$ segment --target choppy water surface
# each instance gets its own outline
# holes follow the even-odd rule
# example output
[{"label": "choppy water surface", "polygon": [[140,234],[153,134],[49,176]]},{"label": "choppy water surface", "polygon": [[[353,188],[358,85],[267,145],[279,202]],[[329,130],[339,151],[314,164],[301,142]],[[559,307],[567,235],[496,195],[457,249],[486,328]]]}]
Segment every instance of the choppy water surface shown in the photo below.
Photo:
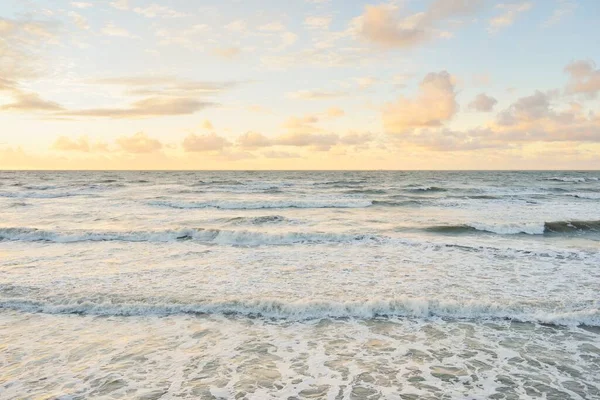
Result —
[{"label": "choppy water surface", "polygon": [[600,399],[600,172],[11,172],[0,172],[0,398],[245,399],[527,399]]}]

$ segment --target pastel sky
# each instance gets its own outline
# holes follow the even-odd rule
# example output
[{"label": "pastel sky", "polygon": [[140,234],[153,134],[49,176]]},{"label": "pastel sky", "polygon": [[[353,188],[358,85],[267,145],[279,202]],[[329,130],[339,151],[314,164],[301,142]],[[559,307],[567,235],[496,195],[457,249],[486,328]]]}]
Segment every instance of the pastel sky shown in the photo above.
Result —
[{"label": "pastel sky", "polygon": [[354,0],[1,0],[0,5],[0,169],[600,169],[600,48],[600,0],[536,0],[507,2],[487,0],[412,0],[381,2]]}]

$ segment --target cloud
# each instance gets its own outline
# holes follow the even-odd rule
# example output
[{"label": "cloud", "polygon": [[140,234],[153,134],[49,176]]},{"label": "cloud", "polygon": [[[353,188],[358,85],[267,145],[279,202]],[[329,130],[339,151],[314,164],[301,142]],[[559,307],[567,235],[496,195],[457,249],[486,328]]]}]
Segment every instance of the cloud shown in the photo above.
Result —
[{"label": "cloud", "polygon": [[557,5],[551,16],[541,25],[545,27],[549,27],[557,24],[564,18],[572,14],[578,6],[577,3],[571,0],[557,0]]},{"label": "cloud", "polygon": [[285,30],[285,26],[280,22],[272,22],[259,26],[258,29],[259,31],[270,32],[278,32],[283,31]]},{"label": "cloud", "polygon": [[239,147],[250,149],[254,149],[264,147],[269,147],[275,144],[273,140],[260,133],[254,132],[248,132],[237,138],[237,143]]},{"label": "cloud", "polygon": [[232,32],[243,32],[247,29],[247,25],[245,21],[241,20],[235,20],[224,26],[225,29]]},{"label": "cloud", "polygon": [[336,118],[344,116],[345,114],[344,110],[341,109],[337,107],[330,107],[326,112],[326,116],[332,118]]},{"label": "cloud", "polygon": [[189,134],[183,141],[182,146],[186,152],[197,152],[220,151],[227,147],[231,146],[230,142],[224,138],[219,136],[214,133],[202,135]]},{"label": "cloud", "polygon": [[116,0],[112,2],[110,2],[111,7],[121,10],[128,10],[129,8],[129,1],[127,0]]},{"label": "cloud", "polygon": [[178,18],[187,16],[187,14],[180,12],[176,11],[165,6],[159,5],[155,3],[143,8],[139,7],[134,8],[133,11],[148,18]]},{"label": "cloud", "polygon": [[57,111],[64,110],[62,106],[55,102],[42,99],[38,94],[30,92],[25,92],[17,90],[14,90],[12,95],[14,102],[0,106],[0,110],[17,111],[21,112],[38,111]]},{"label": "cloud", "polygon": [[550,115],[550,96],[546,93],[537,90],[533,95],[520,98],[509,107],[509,108],[498,114],[497,120],[499,125],[506,126],[510,126],[519,124],[525,122],[533,121]]},{"label": "cloud", "polygon": [[287,97],[292,99],[311,100],[321,100],[341,97],[346,95],[346,93],[338,91],[316,90],[300,90],[292,93],[288,93]]},{"label": "cloud", "polygon": [[533,6],[533,2],[526,2],[507,4],[503,3],[496,5],[496,9],[502,10],[501,14],[491,19],[490,18],[488,31],[492,33],[496,32],[501,29],[512,25],[520,14],[530,10]]},{"label": "cloud", "polygon": [[358,85],[360,89],[364,90],[369,88],[376,84],[378,81],[378,79],[374,77],[361,77],[359,78],[355,78],[355,80]]},{"label": "cloud", "polygon": [[582,94],[592,98],[596,96],[600,90],[600,69],[596,69],[596,66],[594,62],[590,60],[579,60],[566,65],[565,70],[569,75],[570,79],[567,85],[566,92],[569,94]]},{"label": "cloud", "polygon": [[307,147],[309,146],[318,151],[326,151],[339,142],[339,136],[335,134],[321,133],[293,132],[295,133],[290,133],[280,136],[276,139],[276,144],[286,146]]},{"label": "cloud", "polygon": [[383,4],[377,6],[367,5],[364,13],[357,22],[359,35],[368,41],[386,47],[410,47],[421,43],[429,38],[429,31],[420,26],[420,21],[423,17],[418,14],[402,19],[397,14],[397,7],[391,5]]},{"label": "cloud", "polygon": [[104,35],[111,36],[119,37],[134,38],[138,38],[140,37],[132,34],[127,30],[123,28],[117,27],[113,22],[109,22],[103,27],[101,31]]},{"label": "cloud", "polygon": [[104,152],[109,150],[107,144],[102,142],[90,143],[88,136],[82,136],[77,139],[72,139],[66,136],[59,136],[52,146],[52,149],[59,151],[70,152],[85,152],[100,151]]},{"label": "cloud", "polygon": [[308,29],[310,29],[327,30],[332,21],[332,18],[327,16],[310,16],[305,19],[304,24]]},{"label": "cloud", "polygon": [[383,121],[385,130],[389,133],[402,133],[412,129],[438,126],[449,120],[455,115],[458,110],[458,105],[455,98],[456,94],[453,79],[448,72],[443,71],[438,73],[431,73],[427,74],[420,84],[417,96],[411,99],[402,96],[394,103],[390,103],[386,104],[383,110]]},{"label": "cloud", "polygon": [[126,93],[130,95],[140,96],[157,95],[176,96],[209,95],[217,94],[234,87],[238,86],[240,82],[228,81],[217,82],[213,81],[202,81],[188,80],[171,76],[148,76],[141,75],[137,76],[132,76],[101,78],[87,80],[85,83],[101,85],[113,85],[122,86],[126,89]]},{"label": "cloud", "polygon": [[58,43],[58,24],[49,21],[12,19],[0,17],[0,79],[14,82],[16,87],[20,80],[38,77],[47,72],[42,58],[43,52],[47,47]]},{"label": "cloud", "polygon": [[214,105],[214,103],[200,101],[196,99],[183,97],[151,97],[134,102],[128,108],[101,108],[77,110],[71,110],[60,113],[60,115],[69,116],[92,117],[123,118],[138,118],[162,116],[179,115],[192,114],[205,108]]},{"label": "cloud", "polygon": [[217,56],[226,59],[232,59],[237,57],[242,53],[242,49],[238,47],[224,47],[222,48],[217,48],[213,49],[212,53]]},{"label": "cloud", "polygon": [[[71,10],[68,14],[71,18],[77,27],[78,27],[83,30],[89,30],[90,28],[89,24],[86,18],[79,14]],[[83,3],[86,4],[88,3]]]},{"label": "cloud", "polygon": [[262,153],[263,157],[268,158],[279,159],[300,158],[302,158],[298,154],[285,151],[269,150]]},{"label": "cloud", "polygon": [[443,21],[451,17],[470,14],[476,11],[484,5],[484,0],[436,0],[425,11],[403,16],[399,11],[399,8],[394,3],[377,5],[367,5],[363,14],[352,21],[352,25],[358,35],[367,41],[388,48],[406,48],[415,46],[436,37],[447,37],[452,35],[448,32],[438,30],[438,25]]},{"label": "cloud", "polygon": [[121,137],[116,140],[117,145],[124,151],[130,153],[135,153],[139,154],[146,153],[151,153],[162,149],[163,145],[160,141],[150,138],[143,132],[139,132],[129,137]]},{"label": "cloud", "polygon": [[93,7],[93,4],[88,2],[71,2],[71,5],[76,8],[83,9]]},{"label": "cloud", "polygon": [[474,110],[480,112],[491,112],[498,101],[494,98],[485,94],[486,93],[479,93],[469,104],[469,109]]}]

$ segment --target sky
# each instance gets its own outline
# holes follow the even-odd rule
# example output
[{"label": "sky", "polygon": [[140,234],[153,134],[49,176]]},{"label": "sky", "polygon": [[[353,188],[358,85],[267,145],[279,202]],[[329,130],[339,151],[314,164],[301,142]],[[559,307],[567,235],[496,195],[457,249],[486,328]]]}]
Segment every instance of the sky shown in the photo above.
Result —
[{"label": "sky", "polygon": [[0,169],[232,169],[236,170],[271,169],[400,169],[600,169],[600,22],[599,0],[534,0],[509,2],[486,0],[401,0],[382,2],[355,0],[1,0],[0,5]]}]

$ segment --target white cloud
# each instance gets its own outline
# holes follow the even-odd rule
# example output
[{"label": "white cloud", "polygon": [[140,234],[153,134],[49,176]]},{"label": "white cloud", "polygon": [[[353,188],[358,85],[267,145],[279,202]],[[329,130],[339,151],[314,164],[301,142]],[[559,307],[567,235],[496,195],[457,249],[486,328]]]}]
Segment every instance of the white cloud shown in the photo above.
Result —
[{"label": "white cloud", "polygon": [[124,28],[118,27],[112,22],[108,22],[102,29],[101,32],[105,35],[109,36],[122,37],[137,39],[139,36],[134,35]]},{"label": "white cloud", "polygon": [[76,8],[83,9],[93,7],[93,4],[88,2],[71,2],[71,5]]},{"label": "white cloud", "polygon": [[86,18],[76,12],[70,11],[68,14],[76,25],[81,29],[84,30],[89,30],[90,28],[89,24]]},{"label": "white cloud", "polygon": [[139,7],[134,8],[133,11],[144,16],[148,18],[175,18],[184,17],[188,15],[181,12],[176,11],[165,6],[159,5],[155,3],[143,8]]},{"label": "white cloud", "polygon": [[501,10],[501,14],[491,19],[490,18],[488,31],[492,33],[496,32],[501,29],[512,25],[520,14],[530,10],[533,6],[533,2],[523,2],[517,3],[507,4],[503,3],[496,5],[497,9]]}]

